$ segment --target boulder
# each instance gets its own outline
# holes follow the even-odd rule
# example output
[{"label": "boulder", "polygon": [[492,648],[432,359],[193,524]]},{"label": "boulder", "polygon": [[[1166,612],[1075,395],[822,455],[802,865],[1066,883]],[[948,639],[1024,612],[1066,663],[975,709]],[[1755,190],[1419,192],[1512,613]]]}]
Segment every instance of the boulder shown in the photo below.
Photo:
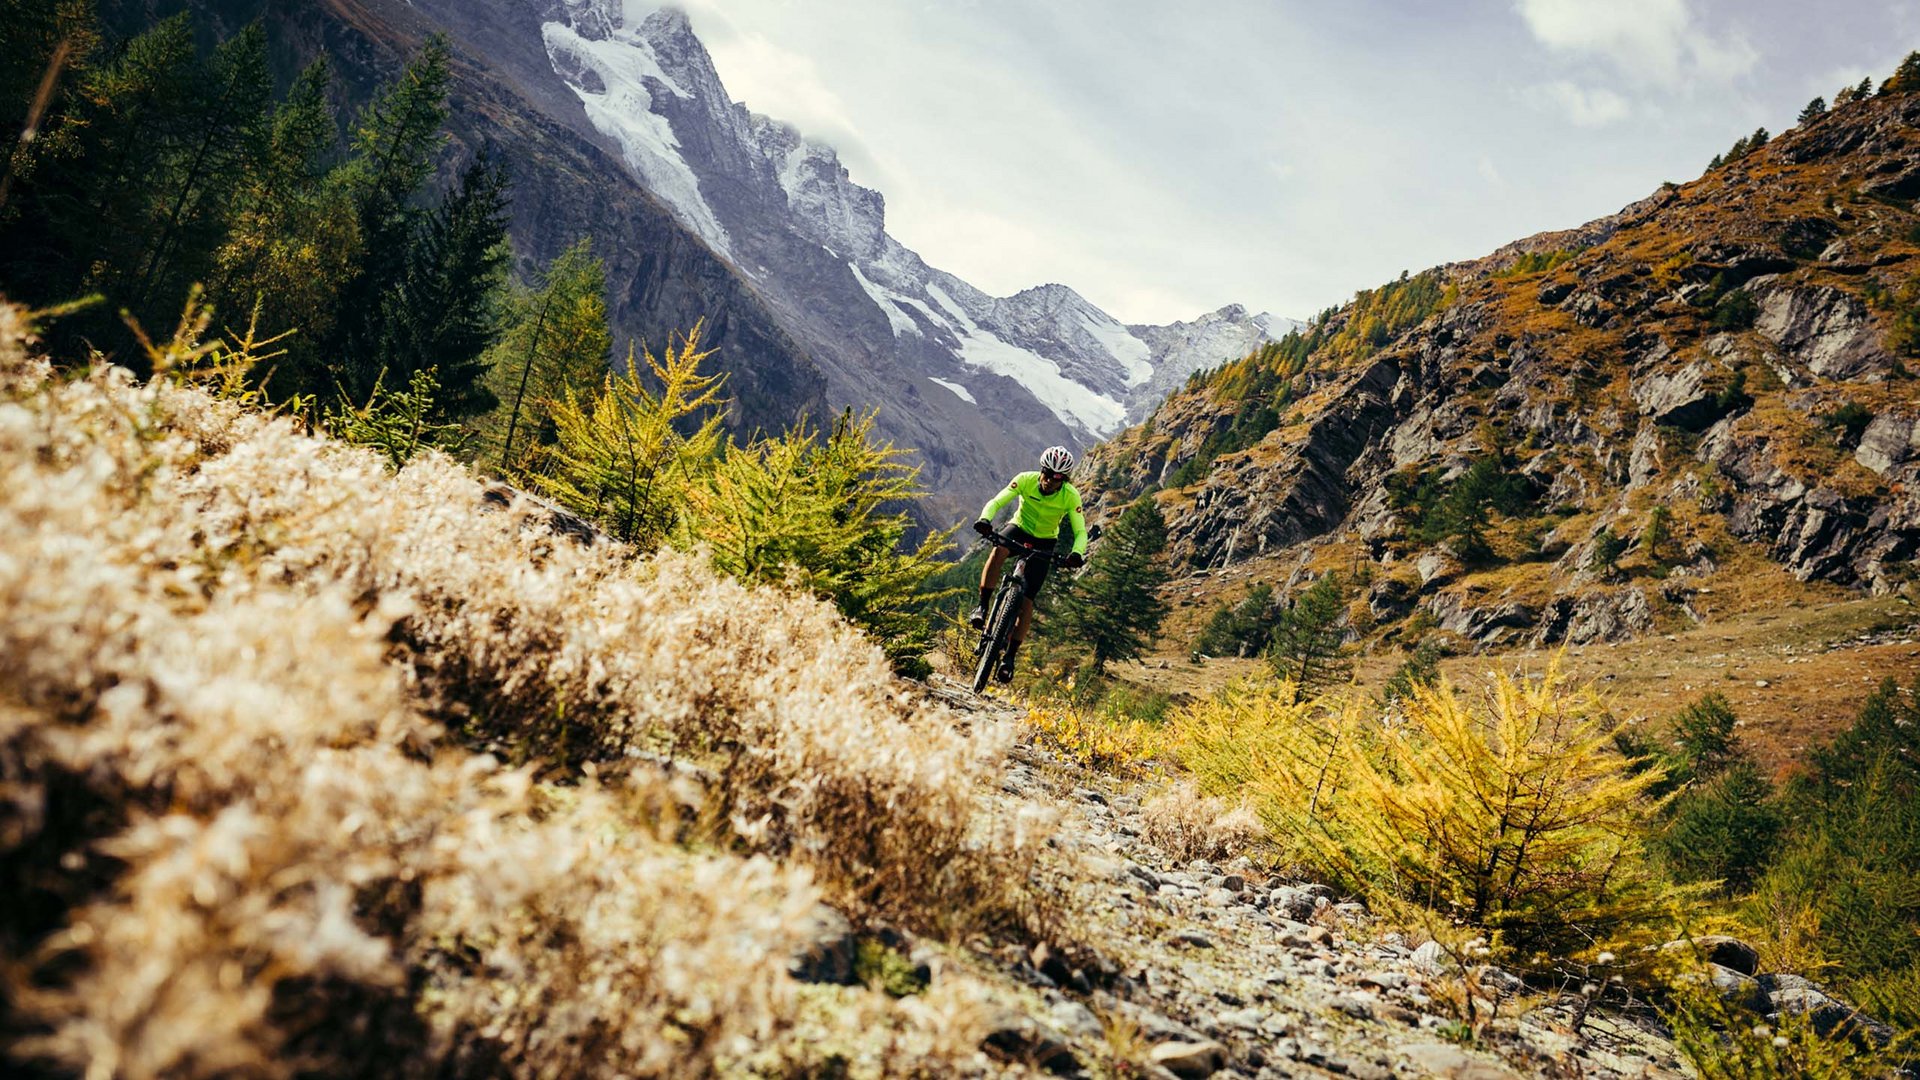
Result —
[{"label": "boulder", "polygon": [[1720,411],[1716,399],[1718,392],[1712,381],[1714,366],[1705,360],[1697,360],[1673,372],[1652,374],[1633,380],[1629,392],[1641,414],[1657,425],[1675,426],[1694,431],[1703,429],[1717,419]]},{"label": "boulder", "polygon": [[1166,1069],[1178,1077],[1189,1078],[1206,1078],[1225,1066],[1226,1049],[1216,1041],[1206,1040],[1198,1042],[1177,1041],[1165,1042],[1153,1047],[1149,1053],[1149,1059],[1153,1064]]},{"label": "boulder", "polygon": [[853,926],[846,916],[831,906],[823,903],[815,905],[808,914],[801,943],[789,962],[789,973],[800,982],[839,985],[854,985],[856,981],[854,970],[857,941]]},{"label": "boulder", "polygon": [[1883,413],[1872,420],[1863,432],[1854,455],[1856,462],[1882,476],[1920,454],[1920,426],[1914,418],[1893,413]]},{"label": "boulder", "polygon": [[1415,562],[1415,568],[1420,578],[1420,584],[1423,589],[1445,584],[1457,577],[1463,567],[1461,562],[1452,550],[1443,545],[1423,552]]},{"label": "boulder", "polygon": [[1830,379],[1850,379],[1872,374],[1883,375],[1893,367],[1893,358],[1886,353],[1863,301],[1835,287],[1771,282],[1751,289],[1759,310],[1753,329],[1817,376]]},{"label": "boulder", "polygon": [[1804,1017],[1811,1023],[1816,1033],[1823,1037],[1836,1035],[1860,1035],[1877,1042],[1891,1034],[1885,1026],[1844,1003],[1811,986],[1800,988],[1781,988],[1771,995],[1772,1015]]},{"label": "boulder", "polygon": [[1625,640],[1654,628],[1652,609],[1643,590],[1636,587],[1614,590],[1601,590],[1555,597],[1547,606],[1528,641],[1536,646],[1561,643],[1584,644]]},{"label": "boulder", "polygon": [[1707,963],[1705,975],[1715,994],[1728,1005],[1760,1015],[1764,1015],[1772,1011],[1774,1007],[1769,996],[1756,979],[1751,976],[1715,963]]},{"label": "boulder", "polygon": [[1756,947],[1745,941],[1728,935],[1713,934],[1684,938],[1669,942],[1661,947],[1662,952],[1679,954],[1692,953],[1707,963],[1716,964],[1747,976],[1758,976],[1760,956]]},{"label": "boulder", "polygon": [[1367,599],[1369,611],[1377,621],[1384,622],[1394,621],[1410,613],[1414,604],[1415,590],[1408,582],[1389,577],[1382,577],[1375,580],[1369,590]]},{"label": "boulder", "polygon": [[1083,1066],[1063,1036],[1050,1026],[1015,1011],[1007,1010],[995,1015],[981,1044],[1005,1059],[1030,1065],[1058,1074],[1078,1073]]}]

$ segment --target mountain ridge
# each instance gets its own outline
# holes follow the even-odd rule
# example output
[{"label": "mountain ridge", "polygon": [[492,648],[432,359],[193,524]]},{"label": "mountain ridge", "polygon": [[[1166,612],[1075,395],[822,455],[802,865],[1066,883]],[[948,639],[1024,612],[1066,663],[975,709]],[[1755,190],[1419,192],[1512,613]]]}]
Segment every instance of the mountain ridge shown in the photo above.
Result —
[{"label": "mountain ridge", "polygon": [[[1372,567],[1357,630],[1412,640],[1422,622],[1477,647],[1612,640],[1709,619],[1741,581],[1776,575],[1789,596],[1802,583],[1883,592],[1901,588],[1920,549],[1920,480],[1909,326],[1920,259],[1920,97],[1897,93],[1842,105],[1688,184],[1670,185],[1614,214],[1364,292],[1266,355],[1229,364],[1170,396],[1148,426],[1129,429],[1090,454],[1102,514],[1151,490],[1167,515],[1174,563],[1189,572],[1291,585],[1324,570]],[[1505,510],[1470,490],[1504,475],[1516,486]]]}]

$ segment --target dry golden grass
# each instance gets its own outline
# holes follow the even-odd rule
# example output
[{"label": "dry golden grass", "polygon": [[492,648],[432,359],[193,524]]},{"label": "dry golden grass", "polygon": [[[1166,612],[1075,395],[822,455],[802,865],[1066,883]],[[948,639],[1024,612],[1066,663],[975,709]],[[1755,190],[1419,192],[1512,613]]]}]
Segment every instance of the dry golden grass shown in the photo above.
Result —
[{"label": "dry golden grass", "polygon": [[[0,306],[0,882],[13,900],[0,920],[12,1054],[91,1074],[156,1077],[382,1071],[527,1076],[688,1076],[767,1054],[803,1069],[810,1053],[785,965],[809,909],[824,895],[863,917],[934,931],[1034,933],[1049,916],[1028,887],[1047,833],[1043,819],[995,817],[980,795],[998,772],[1010,730],[913,701],[876,648],[816,600],[720,580],[693,556],[634,559],[614,544],[584,549],[553,534],[533,506],[483,514],[479,482],[434,453],[392,475],[376,455],[303,434],[291,422],[106,367],[67,379],[26,354],[21,314]],[[840,1010],[847,1037],[892,1028],[904,1067],[940,1072],[974,1021],[959,987],[938,1000]],[[646,753],[662,749],[696,767],[665,772]]]}]

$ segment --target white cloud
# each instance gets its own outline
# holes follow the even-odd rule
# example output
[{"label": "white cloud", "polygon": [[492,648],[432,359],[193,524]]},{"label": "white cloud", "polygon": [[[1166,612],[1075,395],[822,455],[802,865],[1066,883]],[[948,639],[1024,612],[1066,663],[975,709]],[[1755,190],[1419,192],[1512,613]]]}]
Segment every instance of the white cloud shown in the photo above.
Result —
[{"label": "white cloud", "polygon": [[757,112],[795,126],[806,137],[833,147],[859,183],[883,188],[899,183],[899,172],[865,139],[842,98],[826,83],[814,58],[781,46],[760,33],[741,29],[714,0],[696,0],[687,6],[696,31],[711,56],[730,96]]},{"label": "white cloud", "polygon": [[1531,87],[1528,93],[1531,101],[1537,105],[1557,111],[1577,126],[1591,128],[1602,127],[1627,118],[1632,110],[1627,100],[1618,93],[1603,87],[1588,88],[1563,80]]},{"label": "white cloud", "polygon": [[1612,62],[1624,75],[1668,89],[1680,89],[1699,83],[1724,83],[1753,69],[1760,56],[1737,30],[1716,38],[1695,25],[1687,0],[1517,0],[1517,8],[1535,38],[1553,50],[1576,55],[1590,55]]},{"label": "white cloud", "polygon": [[1506,181],[1489,156],[1483,155],[1479,159],[1476,170],[1489,184],[1498,187],[1506,186]]}]

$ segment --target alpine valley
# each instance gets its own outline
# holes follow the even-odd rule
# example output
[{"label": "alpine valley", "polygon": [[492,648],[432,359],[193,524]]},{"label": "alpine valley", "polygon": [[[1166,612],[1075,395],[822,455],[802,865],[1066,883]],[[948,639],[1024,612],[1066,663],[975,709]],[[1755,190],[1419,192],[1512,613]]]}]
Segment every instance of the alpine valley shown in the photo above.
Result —
[{"label": "alpine valley", "polygon": [[629,337],[656,347],[703,319],[717,368],[726,371],[736,431],[779,430],[798,418],[877,409],[880,434],[918,454],[930,523],[958,519],[1046,445],[1086,446],[1142,417],[1189,373],[1240,356],[1300,324],[1234,304],[1167,326],[1125,325],[1065,285],[1047,284],[999,298],[929,264],[886,232],[884,196],[854,182],[832,148],[732,99],[686,15],[672,6],[604,0],[108,0],[102,10],[130,32],[185,6],[222,36],[255,19],[265,20],[283,77],[325,50],[355,105],[393,75],[427,35],[444,34],[455,53],[449,168],[487,146],[508,161],[514,185],[512,239],[523,270],[543,263],[583,236],[607,262],[610,309],[620,356]]}]

